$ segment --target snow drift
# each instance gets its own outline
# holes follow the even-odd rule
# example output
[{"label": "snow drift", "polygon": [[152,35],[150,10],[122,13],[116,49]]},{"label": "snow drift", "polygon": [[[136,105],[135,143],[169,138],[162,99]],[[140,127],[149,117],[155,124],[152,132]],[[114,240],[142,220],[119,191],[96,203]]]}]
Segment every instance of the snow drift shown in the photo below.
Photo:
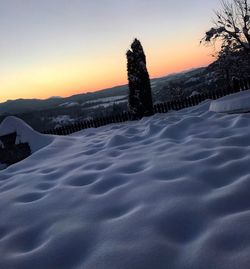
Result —
[{"label": "snow drift", "polygon": [[[167,269],[248,269],[250,262],[250,176],[250,114],[224,115],[209,111],[210,102],[206,102],[194,108],[145,118],[141,121],[107,126],[96,129],[89,129],[68,137],[55,137],[51,143],[27,159],[0,172],[0,210],[1,214],[0,227],[0,268],[9,269],[70,269],[129,269]],[[40,135],[43,140],[53,138]]]},{"label": "snow drift", "polygon": [[210,106],[210,110],[215,112],[224,113],[235,113],[250,112],[250,89],[246,91],[240,92],[226,96],[217,100],[213,101]]},{"label": "snow drift", "polygon": [[32,153],[33,153],[46,146],[52,142],[53,140],[52,136],[49,136],[43,135],[39,133],[34,130],[23,121],[20,119],[13,116],[9,116],[4,119],[0,126],[0,136],[2,136],[15,132],[17,133],[16,144],[21,143],[29,143]]}]

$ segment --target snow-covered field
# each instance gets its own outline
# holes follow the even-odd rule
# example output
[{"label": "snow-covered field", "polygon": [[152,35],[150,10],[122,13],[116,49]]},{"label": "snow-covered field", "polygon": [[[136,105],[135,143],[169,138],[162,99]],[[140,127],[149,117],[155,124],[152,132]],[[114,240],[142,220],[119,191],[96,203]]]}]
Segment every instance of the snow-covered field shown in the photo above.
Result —
[{"label": "snow-covered field", "polygon": [[118,100],[120,101],[116,101],[113,103],[110,102],[106,103],[101,103],[97,105],[91,106],[91,109],[96,109],[101,108],[99,107],[106,108],[112,106],[115,104],[117,105],[120,104],[126,104],[127,102],[127,100]]},{"label": "snow-covered field", "polygon": [[95,99],[95,100],[88,101],[82,104],[84,107],[87,104],[92,106],[88,107],[92,109],[97,109],[101,107],[106,108],[114,105],[115,104],[127,103],[127,96],[125,95],[121,95],[117,96],[109,97]]},{"label": "snow-covered field", "polygon": [[60,116],[52,117],[50,118],[51,122],[56,123],[55,129],[56,128],[60,128],[62,126],[66,125],[73,124],[75,120],[73,119],[68,115],[58,115]]},{"label": "snow-covered field", "polygon": [[80,104],[77,102],[66,102],[64,103],[59,105],[59,107],[65,107],[69,108],[72,107],[77,106]]},{"label": "snow-covered field", "polygon": [[127,96],[125,95],[118,95],[120,96],[107,97],[95,99],[90,101],[86,101],[84,104],[84,105],[87,104],[104,103],[108,103],[117,101],[127,99]]},{"label": "snow-covered field", "polygon": [[44,147],[25,160],[0,172],[0,268],[7,269],[180,269],[249,269],[250,263],[250,114],[239,114],[235,115],[217,114],[209,110],[210,102],[208,101],[194,108],[158,115],[135,122],[111,125],[96,129],[89,129],[67,137],[44,136]]}]

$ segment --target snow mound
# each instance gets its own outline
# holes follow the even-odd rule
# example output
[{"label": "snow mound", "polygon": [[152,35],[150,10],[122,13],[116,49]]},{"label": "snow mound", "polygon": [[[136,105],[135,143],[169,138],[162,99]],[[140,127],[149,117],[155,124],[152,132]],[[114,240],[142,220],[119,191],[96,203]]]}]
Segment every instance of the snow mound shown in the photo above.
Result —
[{"label": "snow mound", "polygon": [[53,140],[52,136],[44,135],[39,133],[34,130],[23,121],[20,119],[13,116],[8,116],[10,117],[5,118],[1,124],[0,125],[0,136],[6,135],[15,132],[17,133],[16,144],[19,143],[24,143],[28,142],[30,146],[31,150],[32,154],[33,153],[46,146],[52,142]]},{"label": "snow mound", "polygon": [[250,262],[250,200],[249,196],[250,176],[250,114],[237,115],[219,114],[209,111],[210,102],[205,102],[199,106],[165,114],[161,114],[135,122],[105,126],[97,129],[89,129],[67,137],[56,137],[52,143],[26,160],[0,172],[0,210],[1,214],[0,227],[0,268],[9,269],[119,269],[167,269],[248,269]]},{"label": "snow mound", "polygon": [[250,89],[246,91],[240,92],[226,96],[212,102],[210,106],[210,111],[221,113],[232,113],[249,112],[250,110]]}]

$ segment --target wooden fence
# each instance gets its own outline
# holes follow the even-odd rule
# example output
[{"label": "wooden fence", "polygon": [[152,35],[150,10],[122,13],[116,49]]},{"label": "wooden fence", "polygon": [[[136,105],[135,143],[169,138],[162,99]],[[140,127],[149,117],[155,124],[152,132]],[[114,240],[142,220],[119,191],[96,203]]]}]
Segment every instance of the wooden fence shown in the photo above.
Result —
[{"label": "wooden fence", "polygon": [[[208,99],[214,100],[233,93],[250,89],[250,77],[245,79],[241,80],[234,78],[232,80],[232,85],[231,89],[211,91],[211,92],[194,95],[186,98],[179,99],[172,101],[155,104],[153,108],[154,114],[159,113],[166,113],[172,110],[179,110],[190,107],[195,106]],[[87,120],[73,124],[64,126],[62,127],[49,130],[42,132],[45,134],[63,135],[67,135],[89,128],[96,128],[113,123],[119,123],[134,120],[133,115],[129,112],[123,112],[125,113],[110,116],[106,117],[96,118],[91,120]]]}]

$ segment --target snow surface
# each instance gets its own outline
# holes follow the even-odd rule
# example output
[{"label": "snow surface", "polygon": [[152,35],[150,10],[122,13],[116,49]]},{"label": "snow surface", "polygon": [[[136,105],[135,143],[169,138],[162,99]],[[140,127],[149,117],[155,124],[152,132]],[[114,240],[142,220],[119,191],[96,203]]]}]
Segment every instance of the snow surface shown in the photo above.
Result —
[{"label": "snow surface", "polygon": [[[158,115],[135,122],[105,126],[97,129],[89,129],[67,137],[45,136],[38,137],[51,142],[27,159],[0,172],[0,268],[9,269],[145,269],[248,269],[250,262],[250,132],[250,114],[219,114],[209,111],[210,102],[206,102],[196,107]],[[38,134],[28,129],[32,141]]]},{"label": "snow surface", "polygon": [[222,113],[230,113],[249,112],[250,110],[250,89],[246,91],[240,92],[223,97],[212,102],[210,106],[210,110],[215,112]]},{"label": "snow surface", "polygon": [[50,118],[51,120],[51,122],[58,124],[54,127],[56,128],[61,127],[63,125],[71,124],[75,122],[74,118],[73,120],[69,115],[61,115],[54,117]]},{"label": "snow surface", "polygon": [[128,97],[125,95],[121,95],[117,96],[105,97],[92,100],[84,102],[83,105],[87,104],[91,104],[100,103],[98,102],[103,103],[107,103],[122,100],[120,99],[124,99]]},{"label": "snow surface", "polygon": [[69,108],[76,106],[80,105],[79,104],[78,102],[65,102],[65,103],[58,105],[61,106]]},{"label": "snow surface", "polygon": [[8,166],[7,165],[0,162],[0,170],[4,169]]},{"label": "snow surface", "polygon": [[200,93],[196,91],[193,91],[190,96],[191,97],[197,95],[201,94]]},{"label": "snow surface", "polygon": [[116,101],[112,103],[111,102],[109,103],[100,103],[100,104],[89,107],[89,108],[94,109],[103,108],[107,108],[114,105],[114,104],[118,105],[116,104],[122,104],[127,103],[127,100],[119,100],[121,101]]}]

